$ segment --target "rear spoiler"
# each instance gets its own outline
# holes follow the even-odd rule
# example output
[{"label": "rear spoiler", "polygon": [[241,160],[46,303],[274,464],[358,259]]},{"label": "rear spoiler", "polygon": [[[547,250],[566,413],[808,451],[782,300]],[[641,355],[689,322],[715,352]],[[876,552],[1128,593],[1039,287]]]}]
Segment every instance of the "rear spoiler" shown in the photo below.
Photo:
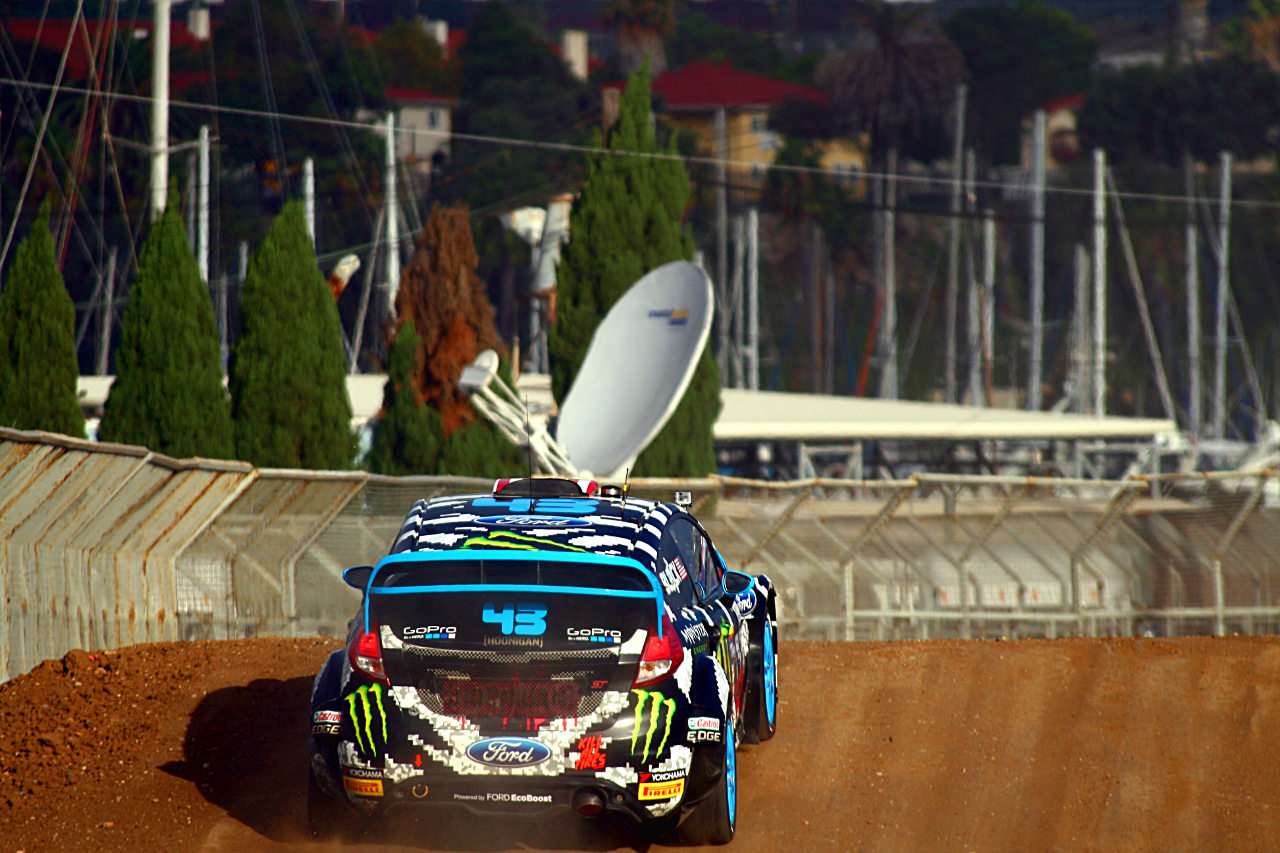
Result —
[{"label": "rear spoiler", "polygon": [[[467,550],[458,551],[433,551],[405,552],[388,555],[376,564],[367,584],[364,604],[365,632],[369,630],[369,596],[376,595],[412,594],[491,591],[495,592],[577,594],[654,600],[658,637],[662,636],[665,601],[656,576],[633,558],[604,555],[547,551]],[[602,587],[499,583],[431,584],[408,586],[382,587],[375,586],[379,572],[386,566],[405,563],[462,562],[484,560],[568,563],[583,563],[600,566],[612,566],[637,573],[649,584],[651,591]]]}]

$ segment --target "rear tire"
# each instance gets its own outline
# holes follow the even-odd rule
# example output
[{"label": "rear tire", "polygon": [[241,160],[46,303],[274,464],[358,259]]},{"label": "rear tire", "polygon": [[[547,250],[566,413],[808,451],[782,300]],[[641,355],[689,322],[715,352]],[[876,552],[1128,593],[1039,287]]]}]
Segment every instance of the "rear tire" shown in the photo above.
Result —
[{"label": "rear tire", "polygon": [[323,791],[311,770],[308,775],[307,810],[307,823],[310,834],[316,839],[335,840],[346,842],[358,841],[363,833],[365,820],[346,803],[337,801]]},{"label": "rear tire", "polygon": [[776,732],[777,702],[777,660],[776,627],[769,616],[752,622],[750,628],[750,645],[748,659],[746,695],[744,699],[744,715],[743,742],[748,743],[759,743],[771,739]]},{"label": "rear tire", "polygon": [[736,829],[736,751],[734,735],[731,728],[726,733],[726,741],[723,753],[720,779],[707,797],[695,805],[690,813],[679,827],[678,836],[681,843],[688,845],[717,845],[729,843],[734,837]]}]

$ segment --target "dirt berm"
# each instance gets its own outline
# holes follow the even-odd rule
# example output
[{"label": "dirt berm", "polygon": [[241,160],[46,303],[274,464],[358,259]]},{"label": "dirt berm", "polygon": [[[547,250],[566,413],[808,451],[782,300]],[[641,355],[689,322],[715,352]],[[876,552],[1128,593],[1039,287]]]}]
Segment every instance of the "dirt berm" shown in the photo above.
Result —
[{"label": "dirt berm", "polygon": [[[790,644],[782,649],[780,731],[773,741],[741,752],[738,851],[1018,851],[1205,851],[1280,851],[1280,638],[1191,639]],[[140,646],[94,655],[78,651],[0,686],[0,853],[47,851],[330,851],[304,836],[306,706],[311,677],[334,641],[263,639]],[[568,820],[504,822],[452,816],[399,824],[373,850],[605,850],[636,845],[623,823]]]}]

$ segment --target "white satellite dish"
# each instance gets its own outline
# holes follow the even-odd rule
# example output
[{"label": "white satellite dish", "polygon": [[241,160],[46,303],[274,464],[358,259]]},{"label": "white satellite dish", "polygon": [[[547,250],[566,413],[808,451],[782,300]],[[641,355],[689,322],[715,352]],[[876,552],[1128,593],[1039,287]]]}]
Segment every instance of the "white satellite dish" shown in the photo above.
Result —
[{"label": "white satellite dish", "polygon": [[560,410],[556,437],[578,469],[606,478],[618,478],[664,426],[687,389],[709,335],[714,303],[712,284],[703,270],[687,261],[675,261],[652,270],[628,289],[597,327],[580,370]]}]

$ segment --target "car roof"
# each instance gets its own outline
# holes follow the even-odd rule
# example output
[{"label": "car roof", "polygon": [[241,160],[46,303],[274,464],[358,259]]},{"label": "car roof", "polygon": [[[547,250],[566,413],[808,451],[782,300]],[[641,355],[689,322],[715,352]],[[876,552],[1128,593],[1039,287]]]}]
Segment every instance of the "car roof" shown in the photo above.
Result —
[{"label": "car roof", "polygon": [[411,509],[389,553],[454,550],[537,551],[549,553],[589,553],[633,558],[646,568],[653,571],[663,530],[673,517],[688,515],[676,504],[613,496],[527,497],[504,494],[457,495],[417,501]]}]

